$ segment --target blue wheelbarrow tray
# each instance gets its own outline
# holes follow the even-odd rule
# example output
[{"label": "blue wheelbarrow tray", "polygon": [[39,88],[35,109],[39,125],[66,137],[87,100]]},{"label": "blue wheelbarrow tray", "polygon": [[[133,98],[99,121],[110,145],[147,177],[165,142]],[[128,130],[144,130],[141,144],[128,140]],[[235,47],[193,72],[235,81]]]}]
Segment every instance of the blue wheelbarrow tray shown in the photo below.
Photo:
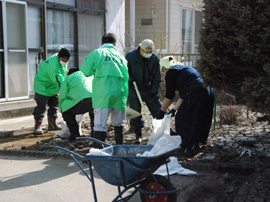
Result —
[{"label": "blue wheelbarrow tray", "polygon": [[108,183],[112,185],[120,186],[124,186],[140,180],[149,176],[154,172],[162,165],[166,163],[168,158],[176,151],[174,150],[155,156],[136,156],[137,154],[141,154],[152,149],[153,146],[135,145],[116,145],[105,148],[101,150],[111,156],[98,156],[86,155],[86,160],[89,159],[92,163],[95,170],[102,179]]}]

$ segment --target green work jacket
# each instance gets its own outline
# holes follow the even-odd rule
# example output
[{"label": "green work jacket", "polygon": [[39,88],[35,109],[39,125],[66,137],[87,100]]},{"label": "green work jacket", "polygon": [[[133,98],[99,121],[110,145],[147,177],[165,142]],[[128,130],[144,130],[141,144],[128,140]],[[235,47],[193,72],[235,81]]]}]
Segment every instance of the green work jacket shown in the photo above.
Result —
[{"label": "green work jacket", "polygon": [[74,106],[82,100],[86,98],[88,98],[92,97],[92,93],[91,84],[92,80],[90,78],[86,78],[84,75],[81,71],[77,71],[67,76],[63,83],[62,83],[59,95],[59,106],[62,112],[62,113],[68,110]]},{"label": "green work jacket", "polygon": [[128,81],[129,77],[128,73],[127,62],[125,58],[119,53],[113,45],[108,45],[97,49],[93,51],[86,57],[85,62],[81,67],[80,65],[80,70],[87,76],[94,76],[92,87],[93,87],[92,96],[93,108],[113,108],[125,111],[128,94]]},{"label": "green work jacket", "polygon": [[60,88],[61,85],[65,78],[66,74],[66,65],[64,66],[61,65],[58,58],[58,53],[57,53],[48,58],[47,60],[43,61],[37,74],[35,77],[34,82],[34,91],[39,94],[46,96],[51,96],[55,95],[59,92]]}]

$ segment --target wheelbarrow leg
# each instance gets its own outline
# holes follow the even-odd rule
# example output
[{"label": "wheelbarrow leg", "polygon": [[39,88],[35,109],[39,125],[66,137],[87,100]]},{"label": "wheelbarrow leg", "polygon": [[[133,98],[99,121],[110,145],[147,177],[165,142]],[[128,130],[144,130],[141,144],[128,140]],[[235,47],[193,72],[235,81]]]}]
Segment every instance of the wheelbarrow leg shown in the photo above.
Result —
[{"label": "wheelbarrow leg", "polygon": [[93,173],[91,161],[88,161],[89,169],[90,176],[92,180],[91,182],[93,191],[94,197],[95,202],[97,202],[97,199],[95,186]]},{"label": "wheelbarrow leg", "polygon": [[91,183],[92,185],[93,193],[95,202],[97,202],[97,198],[96,191],[95,187],[93,174],[92,169],[92,165],[90,161],[88,161],[90,176],[90,178],[83,168],[76,158],[75,158],[73,154],[70,154],[70,155],[74,160],[77,165],[88,179]]}]

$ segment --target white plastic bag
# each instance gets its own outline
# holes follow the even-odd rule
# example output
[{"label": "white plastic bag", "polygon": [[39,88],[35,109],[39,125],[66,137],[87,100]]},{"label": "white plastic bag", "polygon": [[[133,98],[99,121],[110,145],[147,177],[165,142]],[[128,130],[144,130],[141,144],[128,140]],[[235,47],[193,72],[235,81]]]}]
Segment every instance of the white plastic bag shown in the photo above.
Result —
[{"label": "white plastic bag", "polygon": [[142,154],[137,154],[137,156],[155,156],[160,155],[175,149],[179,148],[180,145],[182,140],[180,136],[172,136],[165,134],[166,135],[162,135],[156,142],[150,151],[146,151]]},{"label": "white plastic bag", "polygon": [[[59,137],[64,139],[69,138],[70,134],[71,136],[69,129],[66,124],[66,122],[62,119],[61,125],[62,129],[63,130],[55,135],[57,137]],[[83,134],[81,130],[81,124],[84,114],[79,114],[81,115],[76,115],[76,120],[79,126],[79,131],[81,137]]]},{"label": "white plastic bag", "polygon": [[[175,157],[170,157],[170,162],[167,164],[169,172],[169,175],[175,174],[186,175],[184,176],[191,175],[197,175],[197,172],[184,168],[179,163],[177,158]],[[161,166],[153,173],[155,174],[165,176],[167,175],[167,169],[165,164]]]},{"label": "white plastic bag", "polygon": [[167,134],[164,134],[157,140],[150,152],[155,155],[159,155],[167,152],[171,150],[175,149],[179,147],[182,141],[180,136],[171,136]]},{"label": "white plastic bag", "polygon": [[163,135],[165,134],[170,135],[171,117],[172,116],[165,115],[165,117],[164,118],[159,120],[157,119],[153,119],[153,132],[152,132],[148,142],[147,144],[150,145],[154,145],[159,138]]},{"label": "white plastic bag", "polygon": [[86,155],[100,156],[109,156],[111,155],[99,149],[94,148],[90,148],[89,153]]}]

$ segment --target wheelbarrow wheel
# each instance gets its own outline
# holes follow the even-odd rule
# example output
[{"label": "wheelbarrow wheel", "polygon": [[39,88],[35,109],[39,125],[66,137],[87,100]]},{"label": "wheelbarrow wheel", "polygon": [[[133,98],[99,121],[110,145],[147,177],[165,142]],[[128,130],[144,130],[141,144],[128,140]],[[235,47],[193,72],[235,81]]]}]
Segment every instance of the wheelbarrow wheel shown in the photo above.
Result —
[{"label": "wheelbarrow wheel", "polygon": [[[154,175],[157,181],[157,183],[154,179],[153,176],[147,178],[141,183],[140,188],[146,191],[167,191],[175,189],[171,182],[165,177],[158,175]],[[140,193],[141,201],[144,202],[176,202],[177,198],[177,197],[176,193],[168,194],[146,194]]]}]

